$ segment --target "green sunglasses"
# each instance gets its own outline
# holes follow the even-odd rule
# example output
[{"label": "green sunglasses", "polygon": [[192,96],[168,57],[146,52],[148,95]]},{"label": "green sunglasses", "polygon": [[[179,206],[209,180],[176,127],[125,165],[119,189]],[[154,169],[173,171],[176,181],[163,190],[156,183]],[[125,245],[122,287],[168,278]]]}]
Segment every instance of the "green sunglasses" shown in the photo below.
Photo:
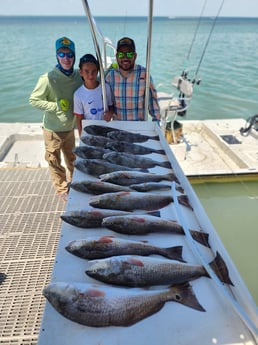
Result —
[{"label": "green sunglasses", "polygon": [[120,59],[126,57],[130,59],[131,59],[133,58],[135,53],[133,52],[117,52],[117,57]]}]

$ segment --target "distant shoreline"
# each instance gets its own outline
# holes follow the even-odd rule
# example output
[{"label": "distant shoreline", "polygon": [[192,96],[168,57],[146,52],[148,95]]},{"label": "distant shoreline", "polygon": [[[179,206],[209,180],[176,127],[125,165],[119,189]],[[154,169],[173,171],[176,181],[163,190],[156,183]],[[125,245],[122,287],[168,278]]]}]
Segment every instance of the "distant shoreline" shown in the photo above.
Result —
[{"label": "distant shoreline", "polygon": [[[57,18],[62,19],[60,18],[72,19],[76,18],[77,19],[85,19],[86,15],[1,15],[0,13],[0,18],[3,19],[34,19],[32,18],[40,19],[38,18],[47,19],[52,19]],[[199,16],[153,16],[153,20],[188,20],[199,19]],[[105,20],[106,19],[125,19],[123,18],[138,20],[146,19],[149,17],[145,16],[93,16],[96,18]],[[241,17],[225,16],[221,16],[216,19],[219,20],[257,20],[258,16],[254,17],[245,17],[239,16]],[[202,19],[209,19],[214,19],[214,16],[203,16]]]}]

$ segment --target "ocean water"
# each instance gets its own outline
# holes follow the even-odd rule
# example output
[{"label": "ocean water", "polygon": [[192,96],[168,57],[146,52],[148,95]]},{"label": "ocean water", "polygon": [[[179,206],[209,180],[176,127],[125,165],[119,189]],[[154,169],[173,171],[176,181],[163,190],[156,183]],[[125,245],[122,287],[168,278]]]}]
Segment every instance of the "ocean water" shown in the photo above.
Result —
[{"label": "ocean water", "polygon": [[[257,49],[258,19],[230,18],[219,18],[211,32],[214,22],[214,18],[204,18],[199,22],[198,18],[184,19],[154,18],[152,32],[151,57],[151,74],[158,89],[169,93],[176,91],[171,88],[172,78],[176,75],[180,75],[183,70],[188,71],[189,78],[197,78],[202,79],[200,85],[195,85],[192,104],[188,112],[187,119],[228,118],[235,117],[247,118],[257,113],[257,100],[258,80],[256,76],[257,64]],[[41,121],[41,112],[30,107],[28,99],[40,74],[47,72],[56,64],[54,45],[56,39],[65,35],[74,40],[76,44],[77,58],[76,66],[80,57],[86,53],[94,53],[94,47],[86,16],[84,17],[0,17],[0,37],[2,44],[1,51],[0,78],[0,122],[36,122]],[[129,36],[135,39],[138,54],[137,62],[145,65],[146,59],[147,27],[147,18],[127,17],[97,17],[96,22],[103,35],[108,37],[116,44],[117,40],[124,36]],[[195,34],[199,23],[199,29]]]},{"label": "ocean water", "polygon": [[[189,78],[201,79],[200,85],[195,85],[192,102],[185,119],[248,118],[258,112],[257,46],[258,28],[258,18],[219,18],[211,35],[214,18],[202,18],[196,36],[194,36],[199,18],[154,18],[153,23],[151,53],[151,74],[158,89],[172,94],[171,82],[174,75],[180,75],[183,70],[188,71]],[[28,99],[40,75],[52,69],[56,63],[54,43],[58,37],[67,36],[75,41],[77,55],[76,66],[82,54],[95,52],[86,17],[0,17],[1,62],[0,67],[0,122],[40,122],[43,114],[29,106]],[[258,290],[257,267],[258,258],[257,249],[258,237],[257,233],[258,215],[258,182],[248,182],[244,182],[226,184],[206,183],[193,186],[202,203],[254,298],[258,304]],[[135,39],[138,54],[137,62],[145,65],[146,59],[147,31],[147,18],[113,17],[98,17],[96,21],[103,35],[109,37],[115,44],[122,36],[129,36]]]}]

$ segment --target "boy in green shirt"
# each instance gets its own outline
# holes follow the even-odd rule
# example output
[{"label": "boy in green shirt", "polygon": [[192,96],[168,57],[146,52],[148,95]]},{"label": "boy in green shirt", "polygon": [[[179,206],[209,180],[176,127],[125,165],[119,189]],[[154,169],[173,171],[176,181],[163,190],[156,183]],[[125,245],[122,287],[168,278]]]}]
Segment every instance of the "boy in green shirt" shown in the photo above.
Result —
[{"label": "boy in green shirt", "polygon": [[[48,163],[53,183],[58,195],[66,202],[69,188],[68,185],[72,178],[74,167],[73,163],[76,157],[73,151],[75,144],[75,137],[74,133],[75,123],[75,119],[73,113],[73,94],[76,89],[82,85],[82,80],[78,70],[74,70],[75,56],[75,46],[73,41],[66,37],[62,37],[56,41],[56,55],[58,63],[54,69],[40,77],[29,99],[29,103],[33,106],[44,111],[43,122],[43,131],[45,146],[45,158]],[[67,169],[67,175],[65,170],[61,163],[61,153],[62,151]]]}]

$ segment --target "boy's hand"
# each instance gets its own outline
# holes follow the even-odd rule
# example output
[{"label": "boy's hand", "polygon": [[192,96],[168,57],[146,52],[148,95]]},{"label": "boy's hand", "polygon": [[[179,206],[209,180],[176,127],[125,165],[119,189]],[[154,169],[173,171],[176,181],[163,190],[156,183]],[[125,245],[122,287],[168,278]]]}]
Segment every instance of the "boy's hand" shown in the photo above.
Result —
[{"label": "boy's hand", "polygon": [[111,112],[107,111],[105,112],[104,113],[104,120],[108,122],[112,120],[113,116],[113,114]]}]

